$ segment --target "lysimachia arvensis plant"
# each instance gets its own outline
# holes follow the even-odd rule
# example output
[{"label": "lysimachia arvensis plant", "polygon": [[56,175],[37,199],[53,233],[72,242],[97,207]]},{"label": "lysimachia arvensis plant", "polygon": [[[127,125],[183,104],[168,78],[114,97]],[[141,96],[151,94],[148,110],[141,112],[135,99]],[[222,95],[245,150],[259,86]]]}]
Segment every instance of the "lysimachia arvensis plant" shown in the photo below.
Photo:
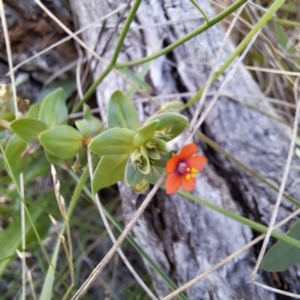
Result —
[{"label": "lysimachia arvensis plant", "polygon": [[92,187],[94,193],[100,189],[111,185],[124,178],[128,186],[134,187],[138,191],[142,191],[146,189],[149,183],[155,183],[165,170],[166,162],[172,157],[172,153],[167,150],[166,142],[171,141],[185,130],[188,124],[187,118],[177,113],[171,112],[165,112],[153,115],[141,125],[137,111],[131,101],[129,101],[121,91],[115,91],[111,97],[108,104],[107,121],[108,129],[95,137],[88,146],[91,151],[102,156],[95,171]]}]

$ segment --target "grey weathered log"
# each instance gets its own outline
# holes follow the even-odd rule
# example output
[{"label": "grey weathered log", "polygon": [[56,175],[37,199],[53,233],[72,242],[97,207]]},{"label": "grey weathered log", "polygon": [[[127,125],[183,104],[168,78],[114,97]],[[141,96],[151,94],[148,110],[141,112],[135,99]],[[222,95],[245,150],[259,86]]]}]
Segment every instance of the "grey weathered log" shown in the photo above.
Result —
[{"label": "grey weathered log", "polygon": [[[180,286],[192,279],[244,245],[253,238],[253,232],[248,228],[219,214],[176,195],[168,196],[164,191],[160,191],[132,231],[132,235],[154,261]],[[203,123],[202,130],[225,150],[253,170],[279,186],[290,140],[291,129],[256,111],[222,96]],[[223,156],[205,147],[205,152],[210,159],[210,163],[200,175],[194,195],[237,213],[267,224],[270,218],[276,193],[229,161]],[[198,11],[187,0],[169,1],[144,0],[131,27],[118,61],[134,60],[150,54],[177,40],[204,22]],[[153,94],[163,96],[171,93],[186,92],[194,92],[204,85],[211,70],[211,66],[215,64],[216,54],[224,37],[224,30],[220,25],[216,25],[168,54],[152,62],[147,79],[153,88]],[[185,291],[189,299],[276,299],[276,295],[249,283],[249,278],[256,259],[255,251],[251,248]],[[247,70],[240,68],[227,86],[226,92],[233,94],[241,101],[245,101],[276,116],[271,106],[263,100],[262,92]],[[97,1],[93,0],[70,0],[71,4],[81,27],[95,21],[115,9],[108,0]],[[102,83],[97,90],[99,105],[104,111],[111,93],[117,88],[125,90],[129,87],[114,71]],[[124,219],[126,223],[130,220],[144,197],[136,194],[122,182],[119,187],[122,198]],[[107,22],[96,51],[100,53],[112,33],[114,36],[103,56],[107,61],[111,57],[118,35],[114,31],[119,16],[112,16]],[[291,170],[286,191],[299,201],[300,179],[300,171]],[[158,296],[162,297],[168,294],[169,290],[160,277],[148,267]],[[284,273],[283,283],[288,283],[290,291],[299,292],[296,268]],[[99,28],[92,28],[83,35],[84,40],[92,49],[97,41]],[[139,101],[137,105],[142,120],[154,110],[150,103],[142,105]],[[284,199],[277,220],[288,215],[295,208]],[[223,63],[235,47],[229,39],[225,45],[219,63]],[[255,279],[274,287],[278,286],[267,273],[262,273]],[[208,0],[198,0],[199,4],[210,17],[215,14]],[[216,91],[228,72],[227,70],[213,86],[211,91]],[[105,67],[101,63],[94,72],[94,78],[98,77]],[[186,138],[182,137],[172,144],[174,148],[182,146]],[[188,109],[187,113],[191,118],[195,110],[195,106]],[[293,164],[300,164],[295,157]],[[168,101],[162,97],[161,102]]]},{"label": "grey weathered log", "polygon": [[[65,32],[41,10],[34,0],[19,1],[13,0],[5,0],[4,2],[11,47],[12,51],[14,66],[22,62],[43,50],[66,36]],[[73,42],[69,41],[53,49],[29,62],[21,67],[20,71],[30,72],[30,76],[38,82],[43,83],[52,75],[60,70],[71,62],[77,59],[77,54]],[[50,1],[47,6],[65,25],[72,29],[72,17],[70,12],[63,1]],[[2,26],[0,26],[0,59],[6,62],[6,49]],[[22,96],[26,96],[30,99],[35,98],[29,93],[24,92]],[[0,79],[2,80],[2,73]]]}]

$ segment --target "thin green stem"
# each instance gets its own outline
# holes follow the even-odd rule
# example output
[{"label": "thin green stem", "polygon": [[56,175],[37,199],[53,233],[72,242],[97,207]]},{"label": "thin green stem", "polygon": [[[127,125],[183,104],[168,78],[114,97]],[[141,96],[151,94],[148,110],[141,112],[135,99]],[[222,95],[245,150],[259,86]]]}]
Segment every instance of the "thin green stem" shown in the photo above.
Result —
[{"label": "thin green stem", "polygon": [[[179,194],[190,200],[207,207],[228,217],[238,222],[250,227],[255,230],[261,233],[265,233],[268,231],[268,227],[251,220],[236,214],[232,212],[215,205],[207,201],[201,199],[191,194],[181,191],[177,192]],[[271,236],[277,239],[287,243],[295,247],[300,248],[300,241],[290,237],[284,234],[282,234],[276,231],[272,231]]]},{"label": "thin green stem", "polygon": [[123,27],[116,45],[115,50],[111,59],[111,65],[114,66],[117,60],[117,59],[125,38],[129,29],[130,25],[134,18],[141,2],[141,0],[135,0],[130,11]]},{"label": "thin green stem", "polygon": [[[213,76],[211,83],[211,84],[215,82],[217,79],[227,68],[233,61],[245,48],[256,34],[272,17],[285,1],[286,0],[276,0],[266,13],[264,15],[252,29],[239,45],[235,49],[224,63],[219,69]],[[190,106],[196,102],[201,96],[204,90],[204,86],[183,106],[182,110]]]},{"label": "thin green stem", "polygon": [[205,19],[206,21],[206,25],[209,21],[208,17],[205,12],[195,0],[190,0],[191,3],[198,9]]},{"label": "thin green stem", "polygon": [[286,25],[287,26],[296,27],[300,27],[300,22],[290,21],[292,20],[283,19],[275,18],[275,21],[280,24]]},{"label": "thin green stem", "polygon": [[133,20],[141,2],[141,0],[135,0],[132,6],[128,16],[123,27],[118,40],[113,54],[111,60],[109,64],[103,72],[89,88],[86,92],[83,97],[77,104],[72,111],[72,113],[78,112],[81,107],[92,95],[96,89],[97,87],[112,70],[113,69],[115,65],[123,43],[129,29],[130,25]]},{"label": "thin green stem", "polygon": [[129,62],[121,63],[117,63],[114,68],[119,68],[128,67],[147,62],[159,57],[168,53],[182,44],[203,32],[204,31],[211,27],[222,20],[236,10],[246,2],[248,1],[246,0],[238,0],[221,13],[214,18],[210,20],[206,23],[202,25],[185,36],[160,51],[149,56],[141,59]]},{"label": "thin green stem", "polygon": [[71,199],[67,213],[68,220],[69,219],[70,219],[75,207],[77,203],[83,188],[84,187],[89,176],[88,166],[87,168],[86,166],[82,174],[77,183],[75,190]]}]

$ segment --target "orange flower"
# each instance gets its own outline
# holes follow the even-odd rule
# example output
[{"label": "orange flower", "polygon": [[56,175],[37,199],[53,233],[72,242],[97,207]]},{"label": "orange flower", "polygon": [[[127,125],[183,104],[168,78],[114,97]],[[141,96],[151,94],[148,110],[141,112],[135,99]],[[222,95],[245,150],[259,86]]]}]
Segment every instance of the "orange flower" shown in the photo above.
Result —
[{"label": "orange flower", "polygon": [[191,191],[195,188],[196,180],[195,175],[197,172],[202,170],[207,162],[207,159],[202,155],[194,155],[198,150],[198,148],[194,142],[183,147],[178,155],[174,155],[167,163],[166,170],[169,175],[168,176],[166,182],[166,194],[173,194],[177,192],[181,186],[187,191]]}]

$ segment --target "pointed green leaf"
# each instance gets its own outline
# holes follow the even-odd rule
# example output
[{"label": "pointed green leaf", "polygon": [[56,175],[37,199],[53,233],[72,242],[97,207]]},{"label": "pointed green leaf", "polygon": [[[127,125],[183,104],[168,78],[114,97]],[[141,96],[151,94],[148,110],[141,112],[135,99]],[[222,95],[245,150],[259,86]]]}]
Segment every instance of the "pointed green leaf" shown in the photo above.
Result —
[{"label": "pointed green leaf", "polygon": [[75,121],[76,126],[81,133],[86,137],[94,136],[102,131],[103,131],[102,124],[102,122],[97,118],[92,115],[89,107],[87,106],[86,105],[84,115],[84,119],[79,120]]},{"label": "pointed green leaf", "polygon": [[139,170],[134,168],[133,166],[130,158],[128,158],[125,171],[125,180],[128,186],[134,186],[138,184],[142,180],[144,176]]},{"label": "pointed green leaf", "polygon": [[166,145],[166,142],[164,140],[157,138],[153,138],[153,140],[152,140],[155,145],[156,149],[161,152],[168,152]]},{"label": "pointed green leaf", "polygon": [[21,157],[21,155],[25,150],[27,146],[26,142],[21,139],[17,136],[13,135],[10,140],[5,150],[5,155],[12,169],[13,174],[18,181],[19,176],[18,175],[23,172],[26,167],[27,166],[28,166],[31,160],[29,156]]},{"label": "pointed green leaf", "polygon": [[138,130],[134,138],[134,142],[135,146],[139,147],[143,145],[145,145],[146,142],[150,142],[153,139],[156,128],[159,121],[160,120],[156,120],[152,122],[147,124],[146,124],[140,128]]},{"label": "pointed green leaf", "polygon": [[131,101],[129,101],[121,91],[115,91],[112,95],[109,101],[108,108],[108,127],[111,128],[118,127],[123,128],[127,128],[135,131],[140,127],[139,117],[137,112],[134,106]]},{"label": "pointed green leaf", "polygon": [[171,159],[172,157],[172,153],[170,152],[160,152],[161,157],[160,160],[154,160],[152,161],[152,165],[160,168],[166,168],[167,161]]},{"label": "pointed green leaf", "polygon": [[72,127],[68,125],[59,125],[45,131],[40,134],[40,142],[43,147],[49,152],[54,155],[58,157],[67,159],[75,156],[79,151],[82,143],[81,142],[83,138],[81,134],[77,130]]},{"label": "pointed green leaf", "polygon": [[134,131],[124,128],[112,128],[102,133],[93,139],[89,145],[90,150],[95,153],[102,155],[128,154],[132,153],[134,151],[134,147],[133,140],[135,135]]},{"label": "pointed green leaf", "polygon": [[[152,166],[150,174],[149,174],[145,176],[145,180],[146,180],[150,183],[154,185],[155,185],[158,180],[165,171],[165,168],[161,168],[153,166]],[[163,182],[161,186],[163,187],[165,183]]]},{"label": "pointed green leaf", "polygon": [[143,156],[143,162],[141,166],[138,166],[139,171],[144,174],[149,174],[151,169],[149,158],[148,151],[146,147],[142,145],[140,149]]},{"label": "pointed green leaf", "polygon": [[65,97],[64,92],[62,88],[58,88],[46,96],[44,100],[40,109],[39,116],[39,120],[45,123],[48,127],[52,127],[61,123],[67,119],[68,115],[68,111],[65,102]]},{"label": "pointed green leaf", "polygon": [[[300,252],[299,248],[293,246],[282,241],[278,241],[268,250],[264,257],[260,266],[260,268],[266,271],[271,272],[281,272],[286,270],[291,267],[296,265],[296,264],[300,263]],[[300,241],[300,220],[297,220],[292,226],[288,232],[287,231],[287,235]]]},{"label": "pointed green leaf", "polygon": [[64,169],[65,169],[69,170],[72,164],[72,161],[68,161],[59,157],[56,156],[52,154],[44,149],[46,160],[47,158],[47,161],[54,165],[62,167]]},{"label": "pointed green leaf", "polygon": [[124,173],[127,159],[128,155],[103,155],[100,161],[96,168],[92,182],[92,189],[93,195],[99,190],[106,187],[110,186],[116,183],[120,180],[124,178]]},{"label": "pointed green leaf", "polygon": [[69,78],[64,80],[57,81],[43,89],[39,95],[38,94],[37,102],[42,102],[47,95],[55,90],[59,89],[57,88],[62,88],[64,92],[65,98],[66,101],[77,89],[76,85],[76,81],[74,77],[73,78]]},{"label": "pointed green leaf", "polygon": [[43,131],[47,129],[47,128],[46,124],[36,119],[30,118],[21,118],[23,119],[18,119],[12,122],[10,126],[12,131],[22,139],[28,143],[33,143],[37,141],[40,133]]},{"label": "pointed green leaf", "polygon": [[51,262],[52,265],[49,265],[46,276],[44,281],[43,286],[39,300],[51,300],[52,298],[54,281],[55,279],[55,270],[57,263],[61,242],[61,238],[59,237],[58,236],[57,242],[52,255]]},{"label": "pointed green leaf", "polygon": [[148,124],[154,121],[155,120],[159,120],[159,122],[156,129],[157,131],[161,131],[160,135],[156,136],[164,140],[168,141],[173,139],[183,132],[187,127],[188,126],[188,122],[187,118],[179,114],[175,113],[163,113],[161,114],[155,115],[151,117],[147,120],[146,124]]},{"label": "pointed green leaf", "polygon": [[161,159],[161,155],[159,151],[158,150],[154,148],[155,149],[147,149],[148,151],[149,159],[151,160],[155,160],[159,161]]},{"label": "pointed green leaf", "polygon": [[26,183],[35,178],[40,177],[50,172],[50,165],[45,156],[43,153],[40,153],[43,151],[41,148],[38,154],[40,155],[33,155],[35,156],[30,164],[30,166],[24,170],[24,182]]},{"label": "pointed green leaf", "polygon": [[162,104],[161,108],[161,112],[176,112],[176,113],[183,109],[183,103],[179,100],[173,100],[164,104]]},{"label": "pointed green leaf", "polygon": [[27,114],[27,118],[37,119],[39,118],[39,114],[41,106],[41,103],[36,103],[32,105],[31,105],[29,110]]},{"label": "pointed green leaf", "polygon": [[[150,68],[151,64],[151,62],[147,62],[142,65],[141,69],[137,75],[135,76],[143,83],[145,83],[144,79]],[[132,85],[128,91],[126,92],[125,96],[129,99],[131,99],[137,90],[137,88]],[[149,92],[151,89],[149,85],[149,90],[145,90]],[[148,89],[148,84],[147,87]]]},{"label": "pointed green leaf", "polygon": [[140,79],[139,74],[137,75],[135,74],[127,68],[119,68],[118,70],[131,80],[135,85],[139,87],[148,92],[152,89],[151,88],[144,80]]}]

